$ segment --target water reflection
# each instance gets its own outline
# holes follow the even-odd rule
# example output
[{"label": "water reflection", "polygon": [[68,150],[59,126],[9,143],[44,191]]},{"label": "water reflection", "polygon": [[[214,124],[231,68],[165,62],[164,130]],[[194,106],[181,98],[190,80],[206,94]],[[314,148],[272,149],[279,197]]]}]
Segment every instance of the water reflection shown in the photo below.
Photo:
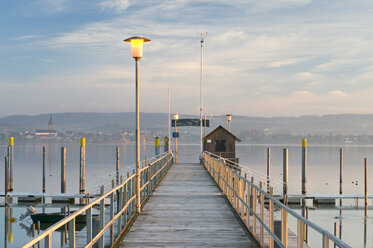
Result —
[{"label": "water reflection", "polygon": [[8,247],[8,243],[12,244],[13,242],[13,224],[14,220],[13,213],[13,208],[7,205],[6,204],[4,211],[4,247],[6,248]]}]

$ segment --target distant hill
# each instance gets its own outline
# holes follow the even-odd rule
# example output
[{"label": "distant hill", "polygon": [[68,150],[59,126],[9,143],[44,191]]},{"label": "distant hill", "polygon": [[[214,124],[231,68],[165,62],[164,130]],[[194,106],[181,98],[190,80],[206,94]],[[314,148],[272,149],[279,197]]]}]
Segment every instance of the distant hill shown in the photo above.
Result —
[{"label": "distant hill", "polygon": [[[263,117],[233,116],[231,125],[233,133],[239,133],[243,131],[268,129],[272,132],[298,134],[322,134],[333,133],[356,134],[373,134],[373,115],[349,114],[343,114],[339,115],[310,116],[290,117]],[[112,132],[135,128],[135,113],[131,112],[119,113],[96,113],[83,112],[79,113],[53,113],[53,119],[55,130],[103,131]],[[43,129],[48,128],[49,114],[42,114],[40,115],[14,115],[0,118],[0,129],[28,130]],[[142,129],[167,129],[168,121],[166,113],[140,113],[140,124]],[[221,116],[214,116],[211,121],[211,127],[208,131],[220,125],[227,126],[227,118],[222,114]],[[198,118],[198,116],[186,115],[181,114],[181,118]],[[199,128],[186,128],[185,130],[198,133]]]}]

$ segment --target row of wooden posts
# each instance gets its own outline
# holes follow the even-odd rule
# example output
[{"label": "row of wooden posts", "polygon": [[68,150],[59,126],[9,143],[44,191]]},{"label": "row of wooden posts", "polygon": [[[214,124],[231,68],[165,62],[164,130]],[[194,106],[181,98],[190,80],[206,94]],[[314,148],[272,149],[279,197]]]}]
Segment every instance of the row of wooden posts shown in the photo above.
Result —
[{"label": "row of wooden posts", "polygon": [[[307,140],[303,138],[302,143],[302,177],[301,194],[306,196],[307,192]],[[283,152],[283,193],[284,203],[287,204],[288,186],[288,149],[284,147]],[[368,181],[367,174],[367,158],[364,158],[364,202],[365,216],[367,216],[368,202],[368,189],[367,185]],[[340,162],[339,185],[339,194],[342,195],[343,193],[343,148],[340,148]],[[270,168],[271,154],[269,146],[267,149],[267,190],[269,193],[270,183]],[[304,218],[306,215],[306,204],[305,202],[306,200],[303,196],[302,200],[302,204],[303,208],[302,215]],[[342,199],[340,199],[339,203],[342,207]]]},{"label": "row of wooden posts", "polygon": [[[13,158],[14,142],[14,138],[10,136],[9,140],[9,144],[7,148],[7,155],[5,158],[5,194],[6,196],[9,192],[13,192]],[[80,159],[79,194],[86,194],[85,181],[85,166],[86,162],[85,157],[85,153],[86,139],[81,137],[80,142]],[[66,147],[61,147],[61,183],[60,187],[61,193],[66,193]],[[46,148],[47,147],[43,146],[42,171],[42,192],[46,194]],[[116,183],[119,184],[119,147],[116,147]],[[85,203],[85,199],[81,197],[80,201],[81,205]]]},{"label": "row of wooden posts", "polygon": [[[7,155],[5,158],[5,195],[10,192],[13,192],[13,174],[14,142],[14,138],[10,136],[9,140],[9,144],[7,148]],[[86,145],[86,139],[82,137],[80,140],[80,165],[79,188],[79,194],[86,194],[85,179],[85,175],[86,153],[85,149]],[[61,147],[61,184],[60,188],[62,193],[66,193],[66,147]],[[46,194],[46,148],[47,147],[43,146],[42,173],[42,192]],[[116,183],[119,184],[119,147],[116,147],[116,163],[115,167],[116,171]],[[155,154],[157,157],[160,153],[160,141],[157,136],[155,139]],[[168,145],[168,139],[169,138],[165,137],[164,144],[164,151],[167,152],[169,148]],[[82,198],[80,200],[80,204],[84,204],[86,199]]]}]

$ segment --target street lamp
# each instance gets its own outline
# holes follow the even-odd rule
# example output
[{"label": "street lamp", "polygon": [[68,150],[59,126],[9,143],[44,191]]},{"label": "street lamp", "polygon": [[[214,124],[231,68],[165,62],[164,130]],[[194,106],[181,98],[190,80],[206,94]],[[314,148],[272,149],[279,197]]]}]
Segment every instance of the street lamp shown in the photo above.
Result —
[{"label": "street lamp", "polygon": [[144,42],[148,42],[151,40],[143,37],[136,36],[123,40],[126,42],[130,42],[131,44],[132,56],[136,62],[136,95],[136,163],[137,167],[136,180],[136,209],[137,213],[141,213],[140,184],[140,172],[141,168],[140,167],[140,136],[139,113],[139,62],[143,54],[143,46]]},{"label": "street lamp", "polygon": [[230,123],[232,119],[232,115],[231,114],[227,114],[226,116],[228,120],[228,131],[231,132]]},{"label": "street lamp", "polygon": [[179,118],[179,114],[174,114],[175,126],[175,163],[179,162],[178,161],[177,150],[177,121]]}]

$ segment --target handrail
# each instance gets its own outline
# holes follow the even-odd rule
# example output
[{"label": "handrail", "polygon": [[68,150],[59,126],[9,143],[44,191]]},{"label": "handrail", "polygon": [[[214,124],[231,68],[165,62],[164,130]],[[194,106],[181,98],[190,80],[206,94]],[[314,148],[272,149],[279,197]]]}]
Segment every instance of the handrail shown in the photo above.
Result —
[{"label": "handrail", "polygon": [[[106,230],[110,228],[111,234],[110,245],[113,245],[114,239],[114,225],[115,221],[119,220],[118,226],[119,230],[117,237],[121,236],[122,232],[127,228],[130,219],[134,217],[135,213],[134,200],[138,197],[141,197],[141,205],[143,205],[146,199],[153,190],[153,186],[160,182],[164,174],[171,165],[174,156],[171,150],[167,153],[163,154],[163,156],[153,161],[146,167],[140,171],[140,184],[146,185],[141,188],[138,196],[135,193],[135,180],[138,174],[134,174],[128,177],[124,182],[108,191],[92,202],[86,205],[53,225],[32,240],[20,247],[24,248],[28,248],[38,243],[43,240],[45,240],[45,247],[52,247],[51,238],[54,231],[68,224],[69,226],[69,247],[75,247],[75,219],[80,215],[87,212],[87,238],[86,247],[91,247],[95,242],[99,241],[99,247],[104,247],[104,234]],[[96,236],[92,237],[92,209],[100,203],[100,230]],[[110,219],[108,223],[104,224],[105,214],[105,199],[110,197]],[[114,206],[115,198],[117,198],[117,204],[118,208],[114,216]],[[122,227],[123,217],[125,218],[124,227]],[[156,172],[158,176],[152,177]]]},{"label": "handrail", "polygon": [[[234,167],[240,168],[241,174],[247,173],[248,174],[252,176],[258,181],[262,180],[263,184],[265,184],[270,181],[269,186],[277,190],[277,193],[280,194],[282,193],[285,183],[281,180],[277,178],[270,176],[268,177],[266,174],[243,165],[230,160],[228,165],[234,165]],[[216,154],[206,151],[204,153],[221,160],[225,160],[228,158],[220,157]]]},{"label": "handrail", "polygon": [[[127,173],[132,173],[134,169],[137,165],[133,164],[128,166],[117,171],[112,171],[107,175],[104,177],[98,178],[96,183],[92,184],[91,184],[86,188],[91,188],[92,191],[89,193],[94,194],[96,194],[100,192],[100,188],[103,184],[106,188],[110,188],[112,184],[112,180],[115,179],[115,180],[121,176],[126,176]],[[140,161],[140,166],[142,172],[149,164],[153,164],[154,163],[158,160],[164,157],[168,152],[163,152],[158,155],[154,155],[156,156],[146,159]]]},{"label": "handrail", "polygon": [[[260,243],[264,246],[264,228],[269,235],[270,247],[274,247],[274,242],[281,247],[288,247],[287,244],[287,214],[289,214],[297,219],[298,223],[298,247],[303,247],[305,228],[310,227],[322,235],[323,247],[329,247],[329,240],[333,241],[336,246],[344,248],[350,248],[350,246],[326,230],[320,227],[314,223],[298,214],[293,210],[282,203],[264,190],[262,184],[259,187],[242,176],[235,170],[231,168],[206,152],[202,154],[202,156],[204,165],[232,204],[234,209],[240,216],[247,227],[253,231],[254,237],[256,234],[256,220],[260,223],[261,227],[260,234]],[[282,231],[286,236],[282,236],[281,241],[274,233],[274,227],[273,208],[274,204],[281,209],[282,213],[281,223]],[[264,196],[269,200],[270,216],[269,226],[266,225],[263,218],[264,204]],[[256,199],[259,193],[261,209],[259,217],[256,211]],[[252,228],[249,219],[250,215],[253,215]]]}]

